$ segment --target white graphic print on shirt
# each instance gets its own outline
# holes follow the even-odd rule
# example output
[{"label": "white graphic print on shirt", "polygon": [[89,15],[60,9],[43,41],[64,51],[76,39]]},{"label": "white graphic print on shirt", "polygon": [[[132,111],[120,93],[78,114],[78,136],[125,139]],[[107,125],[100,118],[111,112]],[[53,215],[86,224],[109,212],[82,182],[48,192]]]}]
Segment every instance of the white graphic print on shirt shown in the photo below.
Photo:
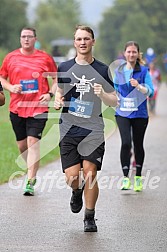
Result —
[{"label": "white graphic print on shirt", "polygon": [[73,76],[80,82],[72,84],[69,85],[76,86],[76,92],[78,92],[80,93],[79,100],[73,97],[71,98],[70,105],[68,112],[78,117],[89,118],[90,118],[92,113],[93,107],[93,102],[85,101],[82,100],[83,95],[87,92],[90,92],[90,87],[94,88],[93,87],[93,85],[91,82],[96,79],[94,78],[90,79],[86,79],[85,75],[81,75],[83,76],[81,78],[77,77],[72,71]]}]

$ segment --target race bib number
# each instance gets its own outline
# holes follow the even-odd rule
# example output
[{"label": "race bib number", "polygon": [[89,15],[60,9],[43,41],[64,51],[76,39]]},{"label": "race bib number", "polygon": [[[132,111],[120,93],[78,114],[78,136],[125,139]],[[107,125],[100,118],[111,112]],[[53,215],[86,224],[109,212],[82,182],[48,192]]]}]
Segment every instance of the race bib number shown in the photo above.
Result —
[{"label": "race bib number", "polygon": [[35,93],[39,91],[38,86],[38,81],[37,79],[34,79],[30,80],[21,80],[20,83],[22,86],[22,92],[20,93],[27,93],[25,94],[30,93]]},{"label": "race bib number", "polygon": [[73,115],[78,117],[89,118],[90,118],[92,114],[93,106],[94,103],[92,102],[85,101],[76,99],[73,97],[72,96],[70,103],[69,109],[68,112]]},{"label": "race bib number", "polygon": [[121,101],[120,110],[123,111],[136,111],[138,110],[137,103],[137,98],[126,98],[128,97],[124,98],[122,96]]}]

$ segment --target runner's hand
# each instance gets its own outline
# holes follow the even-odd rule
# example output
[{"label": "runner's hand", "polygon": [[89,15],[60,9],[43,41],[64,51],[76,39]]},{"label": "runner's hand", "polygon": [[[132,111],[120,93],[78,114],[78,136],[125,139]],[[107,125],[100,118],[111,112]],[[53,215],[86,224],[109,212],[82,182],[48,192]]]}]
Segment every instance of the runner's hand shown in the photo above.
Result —
[{"label": "runner's hand", "polygon": [[45,104],[43,105],[47,104],[48,104],[48,103],[51,99],[50,94],[48,93],[44,94],[42,94],[39,99],[40,100],[40,104]]},{"label": "runner's hand", "polygon": [[55,96],[54,107],[57,111],[58,110],[62,107],[64,106],[64,97],[58,97],[58,95]]},{"label": "runner's hand", "polygon": [[20,84],[16,84],[14,85],[10,85],[9,91],[12,93],[21,93],[22,89],[22,85]]},{"label": "runner's hand", "polygon": [[101,97],[103,95],[104,91],[101,84],[96,83],[95,82],[93,86],[94,90],[94,94],[95,94],[99,97]]},{"label": "runner's hand", "polygon": [[137,80],[133,78],[132,78],[128,81],[130,81],[130,83],[133,87],[137,87],[139,84]]}]

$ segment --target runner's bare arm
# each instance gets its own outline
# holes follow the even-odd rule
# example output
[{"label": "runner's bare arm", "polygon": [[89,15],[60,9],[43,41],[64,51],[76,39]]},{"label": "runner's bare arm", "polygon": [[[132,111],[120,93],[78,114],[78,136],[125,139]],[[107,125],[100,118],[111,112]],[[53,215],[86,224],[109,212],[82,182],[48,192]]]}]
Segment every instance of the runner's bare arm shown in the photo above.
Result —
[{"label": "runner's bare arm", "polygon": [[4,77],[0,76],[0,80],[3,88],[9,91],[9,92],[16,93],[20,93],[22,90],[22,85],[20,84],[15,84],[13,85],[8,82]]},{"label": "runner's bare arm", "polygon": [[141,86],[138,82],[138,81],[133,78],[131,78],[130,81],[130,83],[132,86],[137,88],[137,90],[144,94],[147,94],[148,92],[148,88],[143,86],[142,84]]},{"label": "runner's bare arm", "polygon": [[106,93],[102,87],[102,85],[101,84],[95,83],[93,89],[94,87],[94,93],[102,100],[104,104],[108,106],[115,107],[118,105],[118,100],[115,90],[114,92]]},{"label": "runner's bare arm", "polygon": [[40,101],[41,103],[50,101],[53,96],[55,95],[57,87],[57,78],[55,77],[56,78],[52,78],[52,84],[48,93],[44,94],[43,93],[40,97]]},{"label": "runner's bare arm", "polygon": [[64,100],[63,93],[63,89],[62,89],[58,87],[57,88],[55,96],[54,107],[57,111],[58,110],[63,106],[64,106]]},{"label": "runner's bare arm", "polygon": [[52,79],[52,85],[51,85],[49,93],[51,93],[55,95],[57,88],[57,78],[58,77]]}]

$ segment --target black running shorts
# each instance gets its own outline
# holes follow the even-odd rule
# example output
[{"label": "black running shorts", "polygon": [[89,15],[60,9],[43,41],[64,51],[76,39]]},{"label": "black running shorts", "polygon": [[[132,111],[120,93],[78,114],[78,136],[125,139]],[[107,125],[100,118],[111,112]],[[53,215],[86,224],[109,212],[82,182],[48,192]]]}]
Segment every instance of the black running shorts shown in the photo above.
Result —
[{"label": "black running shorts", "polygon": [[59,147],[60,145],[60,151],[62,166],[63,171],[68,168],[72,166],[80,163],[82,168],[82,164],[83,160],[87,160],[93,163],[97,166],[97,170],[101,170],[102,163],[104,154],[105,148],[104,136],[99,136],[95,135],[97,136],[77,137],[69,137],[65,136],[60,142]]},{"label": "black running shorts", "polygon": [[[17,141],[23,140],[24,139],[28,137],[26,136],[31,136],[36,138],[41,139],[42,133],[46,124],[47,118],[47,113],[45,113],[41,114],[39,118],[29,117],[27,118],[19,117],[18,114],[17,114],[10,112],[10,118],[12,125],[16,138]],[[44,115],[43,117],[41,116]]]}]

